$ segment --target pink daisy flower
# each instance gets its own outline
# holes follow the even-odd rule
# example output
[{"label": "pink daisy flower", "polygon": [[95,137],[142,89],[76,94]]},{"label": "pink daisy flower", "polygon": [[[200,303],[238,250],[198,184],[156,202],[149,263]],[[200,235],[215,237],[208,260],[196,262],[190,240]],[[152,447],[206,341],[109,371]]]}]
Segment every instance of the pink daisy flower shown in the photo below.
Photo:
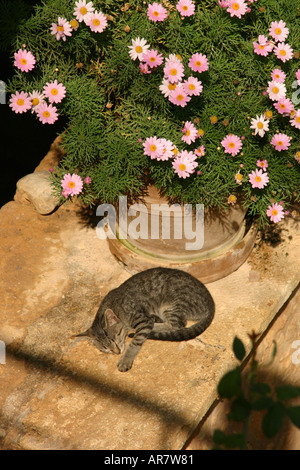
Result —
[{"label": "pink daisy flower", "polygon": [[191,16],[193,15],[195,11],[195,7],[194,3],[190,0],[179,0],[179,1],[176,6],[177,9],[181,16]]},{"label": "pink daisy flower", "polygon": [[154,68],[162,64],[163,60],[163,55],[158,53],[158,52],[159,51],[152,49],[143,54],[142,59],[150,68]]},{"label": "pink daisy flower", "polygon": [[260,170],[256,169],[256,170],[251,172],[248,176],[249,176],[249,180],[252,186],[252,188],[257,188],[261,189],[268,184],[269,180],[269,178],[266,172],[262,172],[264,171],[261,169]]},{"label": "pink daisy flower", "polygon": [[199,146],[196,150],[195,148],[194,152],[195,153],[197,157],[201,157],[205,155],[206,151],[205,147],[203,146],[205,145],[203,145]]},{"label": "pink daisy flower", "polygon": [[280,83],[284,83],[286,76],[286,74],[280,69],[277,68],[272,70],[271,76],[272,80],[276,81]]},{"label": "pink daisy flower", "polygon": [[265,57],[272,51],[273,47],[270,43],[268,39],[268,38],[263,35],[259,35],[258,38],[258,42],[253,42],[254,50],[254,52],[258,55],[264,56]]},{"label": "pink daisy flower", "polygon": [[148,6],[147,15],[150,20],[156,22],[161,21],[159,22],[164,21],[167,16],[167,11],[162,5],[155,2],[153,4],[149,4]]},{"label": "pink daisy flower", "polygon": [[223,139],[221,143],[224,148],[225,153],[229,153],[234,156],[238,154],[240,151],[242,147],[242,142],[240,138],[236,135],[232,134],[229,134]]},{"label": "pink daisy flower", "polygon": [[296,74],[297,84],[300,85],[300,67],[296,72]]},{"label": "pink daisy flower", "polygon": [[195,77],[192,77],[192,76],[183,82],[183,87],[186,92],[189,96],[199,96],[203,89],[202,82],[200,81]]},{"label": "pink daisy flower", "polygon": [[84,179],[84,183],[89,184],[91,184],[92,181],[90,176],[88,176]]},{"label": "pink daisy flower", "polygon": [[19,49],[19,51],[14,54],[15,61],[14,62],[14,66],[15,66],[19,69],[24,72],[27,72],[33,69],[36,62],[36,60],[32,53],[30,51]]},{"label": "pink daisy flower", "polygon": [[163,150],[161,154],[157,157],[157,160],[161,161],[165,161],[169,159],[174,157],[173,151],[174,149],[174,145],[171,141],[164,138],[163,138],[159,140],[161,141],[160,142],[163,146]]},{"label": "pink daisy flower", "polygon": [[282,42],[281,43],[277,43],[277,44],[274,48],[274,52],[277,58],[278,58],[284,62],[284,63],[289,60],[293,57],[293,50],[290,46],[289,44],[286,44]]},{"label": "pink daisy flower", "polygon": [[50,103],[58,103],[62,101],[62,100],[66,95],[66,89],[63,85],[62,83],[58,83],[56,79],[54,82],[49,82],[43,87],[45,96],[47,97]]},{"label": "pink daisy flower", "polygon": [[230,2],[230,0],[218,0],[219,6],[222,8],[227,8],[229,6]]},{"label": "pink daisy flower", "polygon": [[164,69],[164,75],[167,80],[171,83],[176,83],[182,79],[184,75],[184,68],[183,64],[179,61],[168,61],[165,66]]},{"label": "pink daisy flower", "polygon": [[193,172],[194,174],[195,169],[198,165],[198,163],[194,161],[197,157],[194,153],[190,151],[190,152],[183,150],[180,155],[176,157],[174,161],[172,163],[173,168],[180,178],[184,178],[189,177]]},{"label": "pink daisy flower", "polygon": [[268,164],[267,160],[259,160],[261,159],[257,160],[256,165],[260,168],[262,168],[265,172],[268,166]]},{"label": "pink daisy flower", "polygon": [[284,218],[284,211],[282,205],[275,203],[273,203],[273,204],[269,206],[266,212],[267,216],[269,217],[272,222],[276,223],[280,221],[280,220]]},{"label": "pink daisy flower", "polygon": [[77,195],[81,193],[83,188],[83,182],[80,176],[74,173],[72,175],[70,173],[66,174],[65,173],[63,180],[61,180],[61,185],[63,189],[64,196],[68,195],[72,196]]},{"label": "pink daisy flower", "polygon": [[161,92],[165,97],[169,97],[172,91],[175,90],[176,86],[176,84],[174,83],[170,83],[170,81],[164,78],[160,86],[159,85],[159,89]]},{"label": "pink daisy flower", "polygon": [[286,23],[281,20],[278,22],[276,21],[272,22],[270,27],[269,32],[271,36],[275,41],[284,42],[287,37],[289,33],[289,29],[285,27]]},{"label": "pink daisy flower", "polygon": [[285,84],[275,81],[270,81],[272,82],[268,82],[267,94],[268,93],[269,94],[269,98],[273,101],[278,101],[286,97],[286,88]]},{"label": "pink daisy flower", "polygon": [[141,73],[146,74],[150,74],[151,72],[151,71],[146,63],[142,63],[142,61],[139,65],[139,66]]},{"label": "pink daisy flower", "polygon": [[195,142],[195,141],[198,136],[198,132],[196,128],[190,121],[186,121],[183,129],[182,130],[183,134],[184,134],[181,139],[186,143],[189,145],[193,142]]},{"label": "pink daisy flower", "polygon": [[144,155],[150,156],[152,158],[150,159],[155,159],[159,157],[163,154],[164,146],[160,139],[159,139],[155,136],[151,137],[148,137],[143,144],[144,150]]},{"label": "pink daisy flower", "polygon": [[57,108],[51,104],[48,105],[45,103],[39,106],[37,110],[37,116],[42,123],[53,124],[58,118]]},{"label": "pink daisy flower", "polygon": [[11,95],[9,107],[11,107],[14,112],[16,113],[20,113],[20,114],[29,110],[32,106],[31,100],[29,98],[28,93],[27,93],[23,91],[20,92],[16,91],[16,93]]},{"label": "pink daisy flower", "polygon": [[290,99],[286,98],[284,98],[274,103],[274,106],[280,114],[289,114],[293,111],[294,107],[293,104]]},{"label": "pink daisy flower", "polygon": [[66,19],[59,17],[58,18],[58,26],[56,23],[52,23],[52,25],[50,29],[52,35],[55,35],[57,40],[63,39],[61,40],[66,41],[66,37],[72,35],[72,29],[71,25]]},{"label": "pink daisy flower", "polygon": [[87,17],[88,14],[93,13],[95,9],[94,10],[93,4],[91,1],[87,3],[86,4],[86,0],[80,0],[76,2],[75,1],[75,6],[73,15],[74,15],[79,22],[85,21]]},{"label": "pink daisy flower", "polygon": [[36,112],[40,104],[44,104],[45,102],[45,96],[44,94],[37,91],[34,91],[29,94],[29,99],[31,100],[32,106],[32,112]]},{"label": "pink daisy flower", "polygon": [[300,109],[298,109],[295,113],[290,120],[290,124],[295,127],[295,128],[300,129]]},{"label": "pink daisy flower", "polygon": [[187,95],[182,85],[177,85],[179,86],[176,86],[175,90],[171,91],[171,92],[169,96],[169,100],[174,104],[178,106],[185,107],[187,103],[191,100],[191,97]]},{"label": "pink daisy flower", "polygon": [[247,4],[242,0],[232,0],[228,3],[227,12],[231,14],[230,15],[231,17],[236,16],[239,18],[247,12]]},{"label": "pink daisy flower", "polygon": [[270,143],[274,146],[277,151],[287,150],[290,145],[290,137],[285,134],[279,133],[273,136]]},{"label": "pink daisy flower", "polygon": [[132,45],[128,46],[129,50],[129,54],[132,59],[132,60],[136,60],[138,58],[141,62],[143,54],[147,52],[147,51],[150,47],[151,46],[147,44],[146,39],[137,37],[136,39],[132,39]]},{"label": "pink daisy flower", "polygon": [[188,66],[195,72],[199,72],[200,73],[209,69],[209,64],[206,55],[204,55],[200,53],[194,53],[189,60]]},{"label": "pink daisy flower", "polygon": [[85,20],[85,24],[90,27],[91,31],[98,33],[102,33],[105,29],[107,26],[107,20],[105,15],[100,11],[100,12],[95,11],[92,13],[87,14]]}]

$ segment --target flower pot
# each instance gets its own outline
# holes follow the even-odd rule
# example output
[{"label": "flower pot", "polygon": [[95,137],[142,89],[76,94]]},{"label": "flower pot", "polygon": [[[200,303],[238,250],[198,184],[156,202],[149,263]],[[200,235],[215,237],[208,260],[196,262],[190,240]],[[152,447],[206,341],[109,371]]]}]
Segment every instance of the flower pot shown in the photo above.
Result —
[{"label": "flower pot", "polygon": [[[121,230],[120,218],[117,218],[116,237],[108,239],[111,252],[116,258],[129,272],[133,274],[142,270],[157,266],[171,267],[188,271],[203,282],[208,283],[226,276],[237,269],[248,257],[254,244],[257,229],[253,226],[248,228],[245,218],[246,211],[239,204],[229,207],[227,211],[207,210],[197,205],[197,210],[189,211],[190,206],[170,206],[165,198],[160,196],[158,190],[153,186],[149,186],[147,193],[139,206],[128,206],[127,219],[127,230]],[[194,239],[190,239],[193,234]]]}]

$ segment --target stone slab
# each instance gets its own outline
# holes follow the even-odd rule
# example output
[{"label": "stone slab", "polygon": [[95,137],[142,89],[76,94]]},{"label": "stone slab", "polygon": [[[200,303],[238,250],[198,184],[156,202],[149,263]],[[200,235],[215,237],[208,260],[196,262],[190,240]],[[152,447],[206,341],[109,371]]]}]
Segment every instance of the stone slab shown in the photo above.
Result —
[{"label": "stone slab", "polygon": [[216,386],[221,376],[235,364],[231,347],[234,336],[238,335],[249,346],[247,332],[254,330],[263,333],[299,283],[300,273],[299,257],[300,237],[296,214],[277,226],[279,244],[257,243],[247,262],[228,277],[208,285],[216,303],[216,316],[210,327],[197,339],[183,343],[146,342],[130,371],[121,374],[116,367],[118,357],[101,353],[85,340],[73,341],[69,337],[89,326],[104,295],[130,276],[112,257],[106,240],[97,239],[95,229],[76,203],[64,206],[46,217],[37,213],[32,207],[13,200],[0,210],[0,266],[2,278],[0,296],[0,339],[6,343],[6,364],[0,364],[0,449],[151,449],[156,450],[181,449],[217,397]]}]

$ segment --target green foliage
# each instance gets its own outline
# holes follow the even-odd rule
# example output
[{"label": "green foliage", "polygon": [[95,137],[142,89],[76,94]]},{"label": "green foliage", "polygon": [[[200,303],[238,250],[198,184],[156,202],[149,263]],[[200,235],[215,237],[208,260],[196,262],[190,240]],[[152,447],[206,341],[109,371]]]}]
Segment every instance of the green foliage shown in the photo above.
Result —
[{"label": "green foliage", "polygon": [[[285,419],[289,418],[296,427],[300,428],[300,406],[289,406],[287,401],[300,396],[300,387],[288,385],[277,386],[274,390],[266,383],[259,381],[258,377],[258,373],[260,366],[256,358],[256,335],[253,333],[249,336],[252,342],[250,370],[247,374],[242,374],[242,368],[241,364],[223,375],[218,385],[218,393],[220,397],[230,400],[230,411],[228,414],[228,419],[237,423],[241,426],[241,432],[234,432],[230,434],[220,430],[215,430],[213,437],[216,449],[245,449],[247,444],[247,437],[249,429],[249,422],[251,415],[257,411],[265,411],[261,424],[263,432],[267,438],[273,438],[281,429]],[[246,349],[243,343],[239,338],[235,337],[233,343],[233,351],[237,359],[242,362],[246,355]],[[271,362],[272,362],[276,354],[276,345],[274,345]]]},{"label": "green foliage", "polygon": [[[27,20],[19,21],[11,48],[11,55],[25,44],[37,59],[36,67],[28,74],[17,70],[8,88],[9,92],[41,90],[46,83],[56,79],[67,88],[66,98],[57,106],[59,113],[69,120],[63,136],[64,157],[52,176],[56,193],[61,194],[61,171],[91,176],[92,181],[79,196],[84,201],[116,202],[121,193],[138,194],[150,180],[170,198],[179,202],[225,207],[230,194],[238,195],[252,216],[257,216],[262,224],[268,222],[266,210],[271,203],[282,201],[286,204],[299,198],[299,165],[294,157],[299,148],[298,140],[299,130],[289,125],[289,117],[282,118],[274,109],[269,132],[262,138],[252,135],[250,120],[272,108],[272,101],[261,93],[266,88],[273,68],[281,66],[287,75],[286,84],[288,97],[292,96],[295,73],[299,66],[299,60],[295,58],[283,64],[272,54],[264,58],[253,53],[253,42],[261,34],[267,35],[271,21],[283,19],[290,30],[288,41],[296,52],[300,39],[300,17],[297,8],[298,0],[259,0],[251,5],[251,12],[239,19],[233,18],[213,0],[197,3],[193,17],[181,18],[176,8],[177,0],[161,1],[169,10],[169,17],[163,23],[150,21],[147,16],[147,4],[140,0],[134,0],[127,4],[123,0],[93,1],[94,7],[108,16],[108,27],[101,33],[94,33],[83,23],[64,41],[58,41],[50,32],[51,24],[61,17],[72,20],[75,3],[73,0],[44,0]],[[138,62],[130,58],[128,48],[137,37],[145,38],[150,45],[166,57],[170,54],[180,54],[185,67],[186,78],[192,73],[187,64],[192,54],[198,52],[206,54],[210,65],[209,70],[198,76],[204,86],[200,97],[193,97],[185,108],[176,106],[163,96],[159,89],[163,76],[163,64],[150,74],[141,74]],[[198,159],[200,177],[196,172],[186,179],[179,178],[169,161],[157,161],[143,155],[143,141],[153,135],[171,140],[179,150],[191,150],[203,144],[206,150],[206,155]],[[268,159],[269,184],[263,189],[253,189],[247,175],[256,168],[257,159]],[[229,132],[244,137],[242,152],[235,157],[225,153],[221,145],[222,140]],[[191,121],[205,132],[192,147],[181,142],[184,121]],[[287,133],[292,139],[289,151],[278,152],[270,144],[271,136],[278,131]],[[237,185],[235,175],[239,170],[243,176],[242,185]],[[210,116],[217,116],[218,122],[211,125]]]}]

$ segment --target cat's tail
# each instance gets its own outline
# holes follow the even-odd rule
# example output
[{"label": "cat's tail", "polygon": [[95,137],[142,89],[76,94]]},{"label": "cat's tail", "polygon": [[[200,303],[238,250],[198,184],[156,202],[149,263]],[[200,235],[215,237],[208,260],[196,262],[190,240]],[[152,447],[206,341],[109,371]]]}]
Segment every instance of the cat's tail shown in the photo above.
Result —
[{"label": "cat's tail", "polygon": [[154,327],[148,336],[148,339],[167,341],[186,341],[194,338],[198,336],[205,331],[212,321],[214,315],[213,313],[205,317],[201,320],[197,322],[189,327],[184,327],[176,329],[169,327],[162,328],[161,323]]}]

